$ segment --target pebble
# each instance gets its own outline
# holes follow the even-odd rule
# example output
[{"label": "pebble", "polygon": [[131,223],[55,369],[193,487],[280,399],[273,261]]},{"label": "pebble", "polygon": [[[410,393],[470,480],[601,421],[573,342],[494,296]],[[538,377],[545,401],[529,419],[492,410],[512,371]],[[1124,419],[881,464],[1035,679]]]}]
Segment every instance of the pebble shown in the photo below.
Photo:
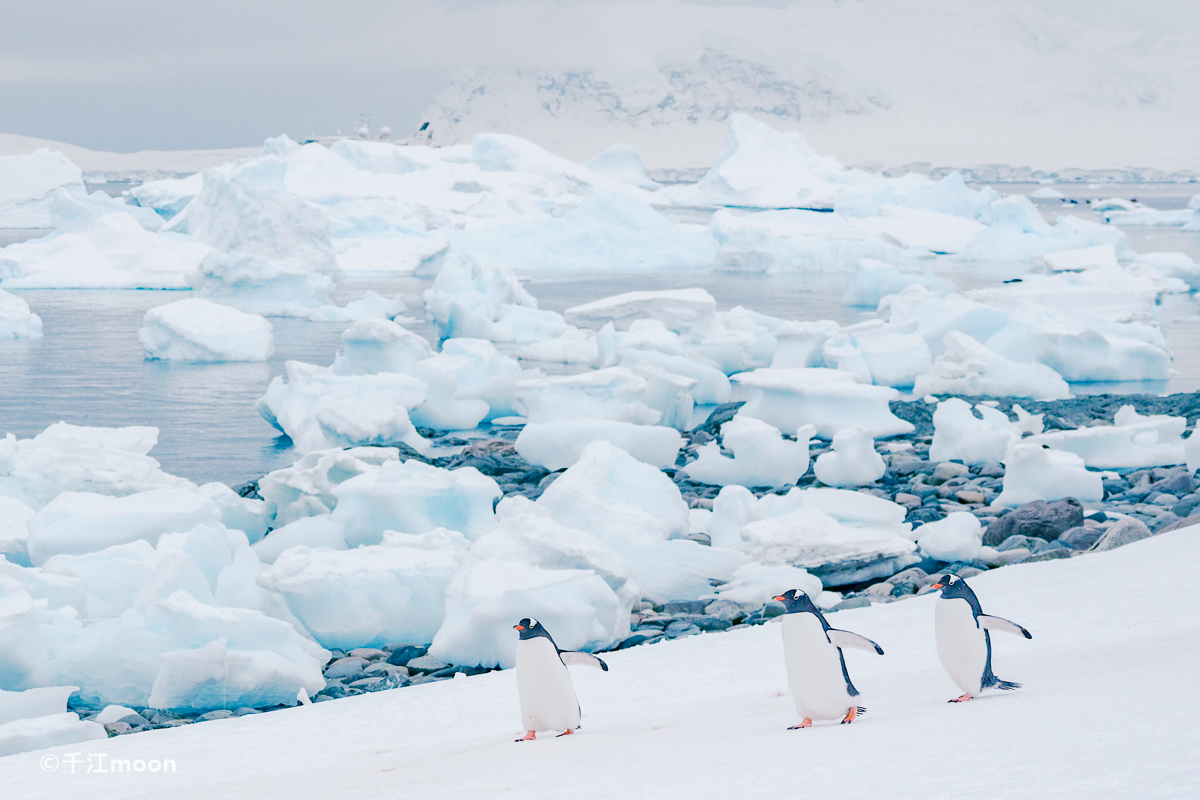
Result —
[{"label": "pebble", "polygon": [[360,675],[369,664],[367,660],[359,657],[349,656],[334,660],[325,671],[325,676],[328,677],[341,679],[350,678]]},{"label": "pebble", "polygon": [[412,659],[405,665],[411,674],[413,671],[420,672],[431,673],[449,666],[443,662],[429,655],[424,655]]},{"label": "pebble", "polygon": [[986,495],[980,491],[974,490],[961,490],[954,495],[960,503],[969,504],[981,504],[987,501]]},{"label": "pebble", "polygon": [[418,645],[404,644],[393,647],[387,659],[388,663],[395,666],[406,666],[413,659],[423,656],[427,653],[427,647]]},{"label": "pebble", "polygon": [[957,477],[964,477],[970,474],[969,468],[964,464],[951,461],[938,463],[932,474],[932,480],[937,483],[943,483]]}]

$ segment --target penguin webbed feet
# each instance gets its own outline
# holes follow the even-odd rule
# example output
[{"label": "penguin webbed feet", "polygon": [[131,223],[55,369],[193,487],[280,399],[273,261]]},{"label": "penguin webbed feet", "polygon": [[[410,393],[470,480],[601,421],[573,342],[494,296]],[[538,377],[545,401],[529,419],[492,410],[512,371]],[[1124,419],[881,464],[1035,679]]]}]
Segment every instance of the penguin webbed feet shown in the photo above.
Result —
[{"label": "penguin webbed feet", "polygon": [[960,703],[968,701],[973,699],[973,695],[969,693],[965,693],[958,697],[952,699],[947,702],[949,703]]},{"label": "penguin webbed feet", "polygon": [[865,707],[857,706],[852,706],[847,712],[840,724],[851,724],[859,714],[864,714],[866,711]]},{"label": "penguin webbed feet", "polygon": [[556,736],[556,738],[560,738],[565,736],[572,735],[575,731],[580,729],[581,726],[577,726],[577,727],[573,729],[569,728]]},{"label": "penguin webbed feet", "polygon": [[518,742],[531,741],[536,739],[536,731],[530,730],[522,737],[513,741]]},{"label": "penguin webbed feet", "polygon": [[800,724],[788,727],[788,730],[796,730],[808,728],[812,727],[812,722],[811,718],[805,718]]}]

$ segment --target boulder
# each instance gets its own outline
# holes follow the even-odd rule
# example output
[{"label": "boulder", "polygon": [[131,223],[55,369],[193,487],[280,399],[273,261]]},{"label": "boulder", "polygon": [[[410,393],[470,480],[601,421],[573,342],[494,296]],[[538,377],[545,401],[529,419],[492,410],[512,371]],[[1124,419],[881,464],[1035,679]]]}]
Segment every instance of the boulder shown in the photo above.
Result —
[{"label": "boulder", "polygon": [[1110,550],[1152,536],[1150,529],[1141,521],[1133,518],[1126,518],[1117,521],[1107,530],[1102,538],[1093,546],[1092,550],[1097,551]]},{"label": "boulder", "polygon": [[1010,536],[1017,534],[1053,541],[1066,531],[1083,524],[1083,508],[1077,499],[1070,497],[1051,502],[1040,500],[1031,502],[1017,508],[1005,516],[990,523],[984,533],[983,544],[994,547],[1002,543]]}]

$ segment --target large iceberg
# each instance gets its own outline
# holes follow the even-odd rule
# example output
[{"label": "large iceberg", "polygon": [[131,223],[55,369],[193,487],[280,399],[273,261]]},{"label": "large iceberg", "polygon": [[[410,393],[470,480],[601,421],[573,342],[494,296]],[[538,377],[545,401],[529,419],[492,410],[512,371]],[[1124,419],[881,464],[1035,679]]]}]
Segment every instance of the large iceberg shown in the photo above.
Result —
[{"label": "large iceberg", "polygon": [[148,359],[192,361],[266,361],[274,351],[273,328],[266,319],[200,298],[190,298],[154,308],[146,313],[143,326],[137,334]]}]

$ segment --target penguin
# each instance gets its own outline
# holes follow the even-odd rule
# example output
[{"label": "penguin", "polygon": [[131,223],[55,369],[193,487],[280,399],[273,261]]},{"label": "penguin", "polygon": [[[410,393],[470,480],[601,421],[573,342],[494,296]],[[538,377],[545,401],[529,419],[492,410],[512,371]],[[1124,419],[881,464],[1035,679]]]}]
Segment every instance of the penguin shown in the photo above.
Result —
[{"label": "penguin", "polygon": [[579,725],[581,712],[567,665],[588,665],[608,671],[608,665],[602,660],[590,654],[576,651],[562,651],[557,647],[548,631],[536,619],[524,618],[513,627],[520,633],[516,648],[515,668],[522,719],[526,734],[519,741],[535,740],[537,730],[562,730],[561,736],[571,735]]},{"label": "penguin", "polygon": [[844,660],[842,649],[847,647],[871,651],[883,656],[884,650],[872,640],[850,632],[831,628],[821,612],[804,592],[793,589],[773,598],[785,605],[782,634],[789,687],[797,710],[804,721],[788,729],[793,730],[811,727],[814,719],[835,719],[842,716],[841,724],[849,724],[866,709],[857,705],[854,699],[860,694],[851,681]]},{"label": "penguin", "polygon": [[992,671],[990,631],[997,630],[1031,639],[1030,632],[1013,622],[983,613],[980,602],[965,580],[953,574],[945,574],[931,588],[942,590],[935,607],[935,631],[938,656],[943,667],[954,682],[965,693],[947,702],[956,703],[968,701],[989,687],[1012,691],[1022,684],[998,679]]}]

